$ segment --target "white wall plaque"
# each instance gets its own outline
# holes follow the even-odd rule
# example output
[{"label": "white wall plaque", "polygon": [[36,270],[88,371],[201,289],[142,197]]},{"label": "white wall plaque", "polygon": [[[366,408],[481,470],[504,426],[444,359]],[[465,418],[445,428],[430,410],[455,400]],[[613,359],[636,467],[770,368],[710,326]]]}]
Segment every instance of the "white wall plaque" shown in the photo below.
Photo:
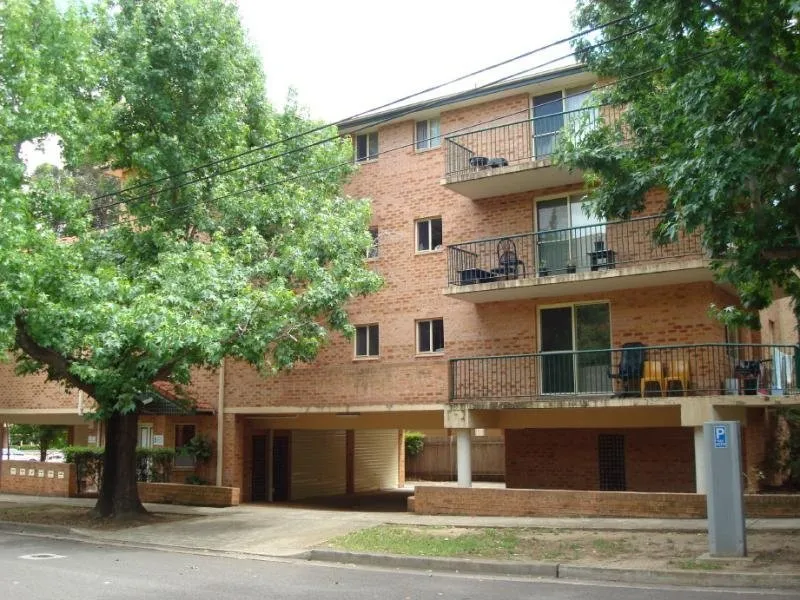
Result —
[{"label": "white wall plaque", "polygon": [[43,478],[44,476],[44,471],[43,469],[39,469],[37,472],[38,477]]},{"label": "white wall plaque", "polygon": [[154,446],[158,446],[163,447],[164,443],[164,436],[165,435],[162,434],[158,435],[153,435],[152,438],[152,445]]},{"label": "white wall plaque", "polygon": [[16,475],[17,473],[17,469],[15,467],[11,467],[10,470],[10,474],[12,475]]},{"label": "white wall plaque", "polygon": [[58,472],[57,477],[59,479],[64,479],[65,477],[65,476],[64,472],[60,472],[62,471]]},{"label": "white wall plaque", "polygon": [[96,445],[97,443],[97,436],[95,435],[89,435],[87,439],[87,444],[90,445]]},{"label": "white wall plaque", "polygon": [[48,470],[47,473],[47,477],[50,478],[54,478],[55,476],[55,472],[52,470]]},{"label": "white wall plaque", "polygon": [[36,472],[36,470],[34,469],[28,469],[28,476],[32,476],[31,477],[35,476]]}]

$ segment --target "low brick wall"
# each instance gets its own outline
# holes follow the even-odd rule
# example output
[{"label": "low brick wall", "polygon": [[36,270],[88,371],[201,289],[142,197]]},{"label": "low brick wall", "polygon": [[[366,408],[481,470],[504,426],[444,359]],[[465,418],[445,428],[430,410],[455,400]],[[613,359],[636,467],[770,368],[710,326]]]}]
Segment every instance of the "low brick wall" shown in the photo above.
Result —
[{"label": "low brick wall", "polygon": [[[677,493],[608,492],[590,491],[463,488],[428,486],[418,486],[409,502],[409,510],[421,514],[484,516],[573,517],[619,517],[706,518],[706,499],[704,495]],[[750,518],[785,517],[800,517],[800,495],[745,495],[745,515]]]},{"label": "low brick wall", "polygon": [[0,492],[4,493],[59,497],[69,497],[75,495],[75,478],[73,473],[74,465],[63,463],[47,463],[28,461],[8,461],[4,460],[1,464],[0,473]]},{"label": "low brick wall", "polygon": [[239,488],[214,486],[167,483],[138,483],[138,489],[141,502],[218,507],[234,506],[239,504]]}]

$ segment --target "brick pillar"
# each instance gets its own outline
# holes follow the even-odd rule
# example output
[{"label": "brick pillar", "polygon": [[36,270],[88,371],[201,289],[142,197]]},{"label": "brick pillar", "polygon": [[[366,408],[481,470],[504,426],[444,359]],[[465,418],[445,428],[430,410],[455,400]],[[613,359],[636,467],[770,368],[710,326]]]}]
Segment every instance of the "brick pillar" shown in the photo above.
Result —
[{"label": "brick pillar", "polygon": [[243,477],[244,439],[244,425],[243,420],[239,418],[234,414],[225,414],[223,418],[223,485],[228,486],[242,488]]},{"label": "brick pillar", "polygon": [[745,493],[757,493],[761,487],[761,467],[766,455],[766,440],[767,436],[765,414],[765,409],[759,408],[747,408],[747,425],[743,426],[742,440],[743,468],[745,476]]}]

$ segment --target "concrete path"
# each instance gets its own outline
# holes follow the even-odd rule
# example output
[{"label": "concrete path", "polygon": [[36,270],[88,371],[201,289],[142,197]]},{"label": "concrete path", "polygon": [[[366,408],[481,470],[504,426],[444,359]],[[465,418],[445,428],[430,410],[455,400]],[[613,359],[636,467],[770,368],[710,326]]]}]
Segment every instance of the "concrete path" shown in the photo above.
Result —
[{"label": "concrete path", "polygon": [[[536,518],[432,516],[397,511],[349,510],[293,505],[247,505],[225,508],[210,508],[146,503],[146,508],[152,512],[187,514],[198,518],[113,531],[74,529],[75,533],[97,540],[141,545],[188,548],[237,553],[276,556],[298,555],[334,537],[365,528],[382,524],[494,527],[525,527],[563,529],[693,531],[702,532],[707,529],[706,521],[700,519]],[[0,502],[31,505],[52,504],[92,507],[95,501],[90,499],[37,497],[0,494]],[[800,519],[752,519],[747,521],[748,530],[800,530]]]}]

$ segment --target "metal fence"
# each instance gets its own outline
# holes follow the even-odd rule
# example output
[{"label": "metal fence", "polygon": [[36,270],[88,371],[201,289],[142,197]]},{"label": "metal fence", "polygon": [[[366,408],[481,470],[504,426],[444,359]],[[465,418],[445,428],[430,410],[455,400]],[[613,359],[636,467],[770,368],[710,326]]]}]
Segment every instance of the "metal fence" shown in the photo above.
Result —
[{"label": "metal fence", "polygon": [[522,121],[485,128],[445,138],[445,177],[465,178],[496,168],[549,158],[557,151],[560,140],[567,136],[578,138],[604,121],[609,122],[617,120],[622,110],[618,106],[605,105],[582,108],[528,119]]},{"label": "metal fence", "polygon": [[681,235],[674,242],[661,245],[654,241],[653,232],[663,216],[655,215],[628,220],[485,239],[448,246],[448,284],[453,285],[465,285],[509,279],[536,277],[547,277],[560,274],[604,270],[627,265],[651,263],[662,260],[704,255],[699,234]]},{"label": "metal fence", "polygon": [[798,372],[800,368],[800,346],[728,344],[723,343],[674,346],[644,346],[633,343],[622,348],[450,359],[450,401],[457,402],[527,399],[558,399],[562,397],[574,397],[721,395],[778,395],[798,393]]}]

